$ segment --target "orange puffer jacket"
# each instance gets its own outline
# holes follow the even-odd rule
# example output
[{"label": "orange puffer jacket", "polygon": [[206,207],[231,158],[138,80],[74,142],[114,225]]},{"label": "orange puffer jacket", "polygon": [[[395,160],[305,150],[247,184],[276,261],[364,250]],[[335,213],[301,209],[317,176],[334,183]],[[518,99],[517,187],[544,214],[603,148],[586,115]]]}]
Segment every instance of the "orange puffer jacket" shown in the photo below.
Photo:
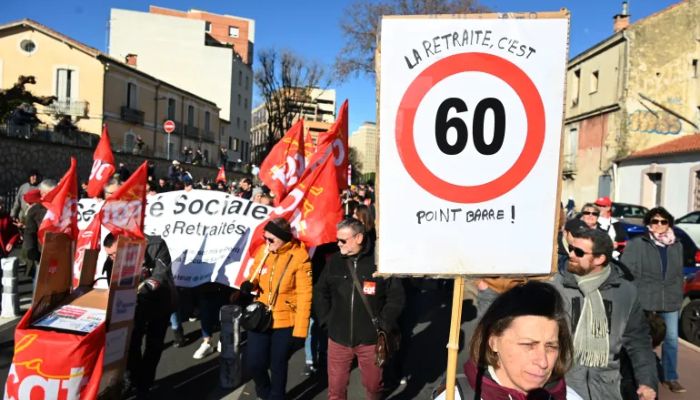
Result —
[{"label": "orange puffer jacket", "polygon": [[[272,294],[277,286],[286,264],[287,265],[273,309],[273,329],[293,327],[293,337],[305,338],[308,331],[312,300],[312,276],[311,263],[305,246],[299,242],[294,240],[285,244],[278,250],[269,254],[258,277],[254,277],[253,284],[260,287],[258,300],[270,306]],[[266,245],[262,245],[256,251],[254,264],[256,268],[265,256]]]}]

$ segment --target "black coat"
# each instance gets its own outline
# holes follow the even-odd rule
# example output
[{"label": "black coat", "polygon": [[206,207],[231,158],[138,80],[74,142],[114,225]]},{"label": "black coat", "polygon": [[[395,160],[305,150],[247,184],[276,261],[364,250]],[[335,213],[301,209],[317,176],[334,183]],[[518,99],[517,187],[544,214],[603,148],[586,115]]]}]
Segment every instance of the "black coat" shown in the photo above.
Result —
[{"label": "black coat", "polygon": [[355,264],[358,279],[364,291],[375,294],[366,295],[373,311],[383,329],[394,330],[397,326],[397,320],[404,306],[404,289],[399,279],[391,278],[372,277],[376,269],[372,245],[365,245],[363,251],[355,257],[344,257],[338,252],[332,255],[314,288],[313,306],[321,326],[327,329],[330,338],[337,343],[346,346],[354,346],[362,344],[375,344],[377,340],[376,330],[359,294],[355,289],[349,267]]},{"label": "black coat", "polygon": [[39,203],[38,203],[31,206],[26,213],[25,222],[25,227],[23,235],[23,249],[25,249],[28,259],[34,261],[39,262],[41,254],[41,245],[38,240],[38,230],[47,211],[45,207]]}]

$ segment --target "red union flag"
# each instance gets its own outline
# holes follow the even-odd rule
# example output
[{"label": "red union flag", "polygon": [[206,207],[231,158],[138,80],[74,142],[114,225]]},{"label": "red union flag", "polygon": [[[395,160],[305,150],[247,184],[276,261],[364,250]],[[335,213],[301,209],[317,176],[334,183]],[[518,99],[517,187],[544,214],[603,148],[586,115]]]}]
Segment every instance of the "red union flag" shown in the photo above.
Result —
[{"label": "red union flag", "polygon": [[263,236],[263,230],[267,221],[281,217],[289,221],[295,236],[309,248],[336,240],[336,225],[343,217],[343,213],[336,176],[335,161],[333,157],[326,157],[323,163],[309,173],[305,173],[302,179],[270,214],[266,220],[257,227],[253,234],[252,239],[235,284],[240,285],[246,275],[246,270],[250,269],[256,249],[264,243]]},{"label": "red union flag", "polygon": [[215,180],[216,183],[223,182],[225,185],[226,181],[225,168],[223,165],[220,167]]},{"label": "red union flag", "polygon": [[42,199],[41,203],[48,210],[38,229],[38,239],[43,245],[45,232],[50,232],[65,233],[75,241],[78,234],[77,221],[77,211],[78,191],[77,186],[76,163],[75,158],[71,157],[71,163],[69,169],[54,189],[45,195]]},{"label": "red union flag", "polygon": [[100,194],[104,186],[111,177],[115,171],[114,158],[111,147],[106,123],[103,128],[102,134],[99,142],[93,156],[93,164],[88,183],[87,193],[89,197],[95,197]]},{"label": "red union flag", "polygon": [[103,225],[115,236],[121,235],[125,235],[129,237],[142,239],[144,238],[143,229],[146,199],[147,167],[147,162],[144,162],[129,178],[120,188],[106,199],[100,211],[96,217],[101,220]]},{"label": "red union flag", "polygon": [[103,351],[105,344],[105,327],[104,322],[87,335],[70,334],[30,328],[29,323],[32,313],[30,309],[16,327],[14,353],[4,389],[4,399],[22,400],[45,399],[72,400],[97,398],[103,366]]},{"label": "red union flag", "polygon": [[[316,168],[324,164],[328,158],[332,158],[336,170],[332,172],[337,182],[338,189],[341,191],[347,187],[348,145],[348,100],[345,100],[341,107],[336,121],[329,130],[319,135],[316,147],[316,151],[309,161],[305,173],[310,173]],[[300,180],[304,180],[303,176]]]},{"label": "red union flag", "polygon": [[274,200],[276,205],[285,198],[287,194],[298,182],[305,168],[305,154],[304,135],[303,120],[299,119],[285,134],[275,145],[260,166],[259,178],[265,185],[269,187],[274,196]]}]

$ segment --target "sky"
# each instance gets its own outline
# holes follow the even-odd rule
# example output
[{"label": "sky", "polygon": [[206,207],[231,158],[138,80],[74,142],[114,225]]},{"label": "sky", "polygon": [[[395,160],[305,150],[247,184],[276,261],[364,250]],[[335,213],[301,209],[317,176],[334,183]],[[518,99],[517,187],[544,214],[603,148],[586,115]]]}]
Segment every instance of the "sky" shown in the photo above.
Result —
[{"label": "sky", "polygon": [[[32,19],[79,41],[103,51],[107,52],[108,25],[110,9],[117,8],[146,12],[150,4],[180,10],[198,9],[215,13],[239,16],[255,19],[255,50],[271,48],[293,51],[306,59],[319,62],[330,70],[336,56],[344,44],[339,22],[344,11],[353,4],[353,0],[152,0],[0,0],[0,24],[26,18]],[[556,11],[564,7],[571,11],[570,57],[574,56],[611,35],[614,15],[620,12],[622,0],[481,0],[480,3],[498,12],[539,11]],[[345,98],[350,100],[350,132],[356,130],[364,121],[376,121],[375,81],[373,76],[359,76],[340,82],[333,82],[330,86],[336,89],[338,108]],[[632,23],[681,0],[628,0]]]}]

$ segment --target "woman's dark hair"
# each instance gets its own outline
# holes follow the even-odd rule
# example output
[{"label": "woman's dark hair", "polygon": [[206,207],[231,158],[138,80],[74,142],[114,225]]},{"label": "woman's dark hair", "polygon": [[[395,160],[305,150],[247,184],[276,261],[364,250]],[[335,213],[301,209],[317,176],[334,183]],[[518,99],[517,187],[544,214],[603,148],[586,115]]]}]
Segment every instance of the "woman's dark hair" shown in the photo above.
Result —
[{"label": "woman's dark hair", "polygon": [[656,207],[649,210],[645,215],[643,221],[645,226],[650,225],[651,220],[654,216],[658,215],[665,219],[669,221],[669,227],[672,227],[674,224],[674,218],[665,208],[661,207]]},{"label": "woman's dark hair", "polygon": [[498,355],[490,347],[488,342],[490,337],[501,336],[516,318],[522,316],[540,316],[555,321],[558,327],[559,354],[552,371],[550,381],[561,379],[570,367],[573,357],[573,346],[563,299],[555,287],[547,283],[538,281],[532,281],[516,286],[500,295],[491,305],[482,317],[475,330],[470,343],[470,356],[479,368],[498,367]]},{"label": "woman's dark hair", "polygon": [[372,213],[370,209],[367,205],[361,204],[355,208],[354,212],[356,215],[358,220],[362,222],[365,227],[365,231],[371,231],[375,226],[374,219]]}]

